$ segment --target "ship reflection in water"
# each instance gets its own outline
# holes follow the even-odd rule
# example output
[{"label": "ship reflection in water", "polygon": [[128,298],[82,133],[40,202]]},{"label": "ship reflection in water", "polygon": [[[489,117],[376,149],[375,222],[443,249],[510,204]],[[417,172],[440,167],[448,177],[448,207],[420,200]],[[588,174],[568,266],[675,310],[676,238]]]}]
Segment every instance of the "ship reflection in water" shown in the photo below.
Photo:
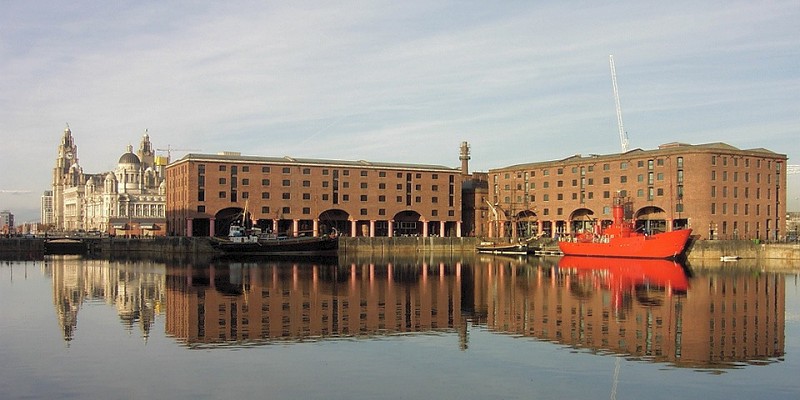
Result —
[{"label": "ship reflection in water", "polygon": [[[669,261],[577,257],[516,259],[490,256],[484,258],[439,262],[369,262],[340,260],[316,262],[252,262],[218,261],[201,264],[163,267],[163,274],[154,274],[153,268],[134,268],[109,261],[86,264],[64,260],[52,263],[57,310],[73,310],[59,313],[66,341],[78,319],[80,293],[112,297],[106,302],[125,301],[124,313],[150,320],[163,313],[166,332],[190,348],[210,348],[353,338],[360,339],[407,333],[457,333],[460,349],[468,350],[470,328],[534,339],[600,354],[613,354],[683,367],[720,369],[779,361],[784,352],[785,304],[785,282],[782,274],[753,274],[746,271],[690,275],[682,265]],[[145,291],[131,287],[138,282],[146,286]]]}]

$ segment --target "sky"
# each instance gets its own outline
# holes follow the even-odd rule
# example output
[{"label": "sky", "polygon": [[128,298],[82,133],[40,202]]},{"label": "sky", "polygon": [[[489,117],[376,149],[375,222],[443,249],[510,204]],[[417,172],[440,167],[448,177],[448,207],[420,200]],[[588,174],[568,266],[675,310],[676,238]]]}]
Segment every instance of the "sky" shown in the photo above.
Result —
[{"label": "sky", "polygon": [[[5,0],[0,13],[0,209],[13,211],[17,224],[38,220],[41,193],[50,189],[58,144],[68,123],[78,148],[78,160],[85,173],[112,171],[129,143],[137,148],[146,130],[155,148],[171,148],[173,160],[186,154],[237,151],[247,155],[418,163],[457,167],[461,141],[471,143],[471,172],[517,164],[560,159],[577,154],[614,154],[621,149],[608,55],[614,56],[621,110],[630,148],[653,149],[667,142],[701,143],[724,142],[741,149],[766,148],[789,157],[790,166],[800,162],[800,1],[752,1],[433,1],[21,1]],[[788,209],[800,212],[800,174],[789,175]]]}]

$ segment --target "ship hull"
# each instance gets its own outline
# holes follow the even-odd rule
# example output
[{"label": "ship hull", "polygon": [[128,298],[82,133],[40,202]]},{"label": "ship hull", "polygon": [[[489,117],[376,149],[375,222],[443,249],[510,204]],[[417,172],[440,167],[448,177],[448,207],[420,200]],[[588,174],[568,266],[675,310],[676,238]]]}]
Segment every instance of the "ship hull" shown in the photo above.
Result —
[{"label": "ship hull", "polygon": [[613,237],[606,240],[590,241],[559,241],[559,248],[564,255],[579,256],[612,257],[641,258],[665,259],[677,257],[683,254],[687,242],[691,233],[691,228],[649,235],[639,235],[627,237]]},{"label": "ship hull", "polygon": [[297,238],[272,239],[249,242],[235,242],[228,240],[219,240],[213,243],[214,247],[218,250],[227,255],[245,255],[249,256],[258,255],[304,256],[316,256],[335,255],[338,250],[338,238],[332,237],[299,237]]}]

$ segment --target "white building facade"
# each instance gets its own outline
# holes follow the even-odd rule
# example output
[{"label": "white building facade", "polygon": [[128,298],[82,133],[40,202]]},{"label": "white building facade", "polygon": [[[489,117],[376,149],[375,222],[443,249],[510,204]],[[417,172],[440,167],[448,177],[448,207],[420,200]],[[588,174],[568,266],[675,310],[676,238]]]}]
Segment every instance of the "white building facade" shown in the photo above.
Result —
[{"label": "white building facade", "polygon": [[96,174],[85,174],[78,161],[77,149],[68,126],[64,131],[58,153],[54,170],[52,195],[53,223],[57,231],[71,232],[76,231],[94,231],[117,235],[140,236],[159,236],[165,234],[165,184],[160,163],[165,165],[165,159],[156,156],[148,134],[143,134],[137,154],[133,152],[133,147],[129,144],[126,152],[121,155],[114,170]]}]

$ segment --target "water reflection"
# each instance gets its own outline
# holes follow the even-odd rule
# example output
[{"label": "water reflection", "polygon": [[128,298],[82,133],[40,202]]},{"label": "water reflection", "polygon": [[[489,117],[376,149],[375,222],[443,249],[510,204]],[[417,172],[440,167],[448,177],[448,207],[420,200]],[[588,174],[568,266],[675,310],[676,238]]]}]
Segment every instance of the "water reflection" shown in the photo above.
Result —
[{"label": "water reflection", "polygon": [[52,276],[53,286],[53,301],[64,340],[68,343],[72,340],[78,325],[78,314],[83,304],[93,302],[103,302],[115,307],[121,323],[126,330],[134,331],[138,330],[144,338],[148,337],[156,316],[162,313],[165,293],[163,265],[139,261],[130,263],[112,262],[101,260],[84,259],[79,256],[47,256],[43,267],[46,274]]},{"label": "water reflection", "polygon": [[390,263],[379,265],[372,263],[355,264],[291,263],[218,262],[202,267],[170,268],[167,273],[167,332],[189,344],[196,345],[258,343],[278,341],[297,341],[337,337],[359,337],[414,332],[447,331],[467,326],[461,313],[461,275],[464,267],[461,263],[449,264],[442,263],[430,264]]},{"label": "water reflection", "polygon": [[55,306],[66,342],[74,336],[82,303],[99,300],[116,307],[122,326],[148,337],[154,319],[164,315],[166,333],[192,348],[243,346],[341,338],[366,338],[397,334],[443,332],[456,333],[459,348],[468,351],[470,327],[483,327],[489,331],[545,341],[602,354],[609,353],[680,366],[706,368],[729,368],[745,363],[774,362],[784,355],[785,287],[784,275],[743,271],[690,274],[685,266],[667,261],[655,261],[579,258],[508,258],[483,256],[451,259],[354,259],[267,262],[220,260],[171,265],[139,261],[117,262],[62,257],[48,261],[45,268],[52,274]]},{"label": "water reflection", "polygon": [[476,292],[485,287],[485,300],[476,301],[476,305],[485,303],[485,308],[476,310],[476,316],[482,316],[489,329],[546,340],[593,351],[614,353],[681,366],[702,367],[728,367],[758,361],[773,361],[784,354],[785,284],[783,275],[746,273],[702,275],[688,278],[684,266],[668,261],[570,257],[562,257],[557,265],[516,265],[512,262],[490,262],[485,265],[486,272],[475,274],[487,281],[475,285]]}]

